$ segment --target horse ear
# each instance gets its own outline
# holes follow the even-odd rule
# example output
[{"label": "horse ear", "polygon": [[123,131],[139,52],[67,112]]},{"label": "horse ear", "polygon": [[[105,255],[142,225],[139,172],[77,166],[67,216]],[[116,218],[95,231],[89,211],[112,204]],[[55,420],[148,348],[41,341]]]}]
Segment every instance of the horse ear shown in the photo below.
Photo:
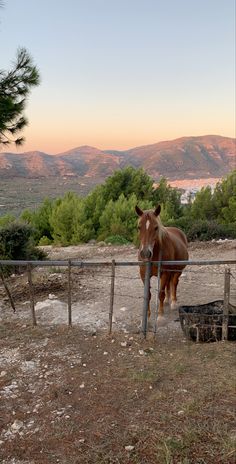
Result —
[{"label": "horse ear", "polygon": [[154,211],[155,216],[158,216],[159,215],[161,210],[161,206],[159,204]]},{"label": "horse ear", "polygon": [[136,213],[140,216],[142,216],[143,212],[136,204],[135,209]]}]

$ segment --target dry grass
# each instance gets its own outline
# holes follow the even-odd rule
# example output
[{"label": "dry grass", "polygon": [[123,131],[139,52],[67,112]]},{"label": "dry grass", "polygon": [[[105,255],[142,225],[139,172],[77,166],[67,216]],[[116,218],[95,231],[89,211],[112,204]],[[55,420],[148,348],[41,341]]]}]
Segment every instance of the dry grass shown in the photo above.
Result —
[{"label": "dry grass", "polygon": [[[152,337],[144,342],[139,336],[116,334],[113,339],[101,333],[95,336],[78,329],[38,327],[34,329],[19,322],[0,324],[0,393],[1,397],[0,434],[0,462],[6,464],[14,463],[21,464],[109,464],[200,464],[235,463],[234,444],[236,433],[233,402],[235,391],[235,344],[229,343],[196,344],[184,341],[176,335],[154,341]],[[124,448],[129,445],[134,447],[130,452]],[[127,340],[127,346],[120,345]]]}]

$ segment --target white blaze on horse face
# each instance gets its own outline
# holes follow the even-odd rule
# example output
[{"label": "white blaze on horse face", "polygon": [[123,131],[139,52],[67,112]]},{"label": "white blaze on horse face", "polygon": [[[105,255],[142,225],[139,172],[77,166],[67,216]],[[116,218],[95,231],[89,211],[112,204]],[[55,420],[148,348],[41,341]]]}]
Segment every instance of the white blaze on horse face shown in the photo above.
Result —
[{"label": "white blaze on horse face", "polygon": [[148,219],[146,222],[146,230],[148,230],[150,225],[150,221]]}]

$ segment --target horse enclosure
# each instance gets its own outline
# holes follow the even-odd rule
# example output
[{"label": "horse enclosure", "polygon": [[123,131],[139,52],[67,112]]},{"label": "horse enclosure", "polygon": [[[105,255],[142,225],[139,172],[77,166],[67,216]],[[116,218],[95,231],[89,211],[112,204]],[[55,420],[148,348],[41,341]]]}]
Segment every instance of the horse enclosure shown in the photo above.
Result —
[{"label": "horse enclosure", "polygon": [[[152,315],[150,322],[147,316],[149,299],[150,273],[151,263],[141,263],[137,261],[115,259],[105,260],[51,259],[46,261],[0,261],[1,270],[0,275],[5,292],[13,310],[16,311],[17,299],[19,295],[11,289],[11,279],[4,278],[4,266],[20,266],[27,276],[25,283],[27,300],[31,314],[32,324],[36,326],[40,307],[44,308],[42,301],[41,307],[38,292],[40,285],[47,291],[47,284],[50,292],[50,280],[45,279],[45,269],[47,268],[50,274],[60,276],[62,286],[58,285],[58,289],[63,290],[64,318],[63,322],[70,326],[74,323],[80,323],[79,318],[73,316],[79,311],[87,313],[89,304],[84,302],[84,293],[90,294],[91,286],[94,297],[94,305],[103,294],[102,324],[94,322],[95,327],[106,326],[110,334],[114,328],[132,332],[138,330],[141,317],[141,330],[145,338],[148,331],[157,334],[163,325],[158,322],[158,313],[161,261],[153,262],[157,268],[157,278],[153,277],[151,281],[151,289],[152,297],[151,301]],[[230,298],[234,300],[235,286],[235,270],[236,260],[228,259],[194,260],[185,261],[165,262],[165,264],[186,264],[178,291],[180,304],[192,304],[193,298],[196,305],[208,301],[209,287],[214,288],[214,295],[219,299],[224,300],[224,309],[222,339],[227,339],[228,310]],[[186,299],[181,298],[183,287],[194,283],[191,296]],[[147,267],[144,287],[139,276],[139,264]],[[176,311],[170,311],[166,306],[165,311],[173,322],[173,315],[177,315]],[[205,288],[200,278],[205,274],[206,276]],[[60,300],[56,301],[57,295],[55,299],[48,295],[55,302],[54,306],[56,311],[56,303],[60,304]],[[118,311],[117,307],[117,300],[123,304]],[[209,276],[213,277],[213,282],[207,283]]]}]

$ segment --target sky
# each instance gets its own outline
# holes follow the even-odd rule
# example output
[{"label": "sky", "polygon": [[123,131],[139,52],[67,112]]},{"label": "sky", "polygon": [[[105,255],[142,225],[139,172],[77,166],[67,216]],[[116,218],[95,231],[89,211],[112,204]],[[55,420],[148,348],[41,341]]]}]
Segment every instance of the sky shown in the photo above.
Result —
[{"label": "sky", "polygon": [[[83,145],[89,145],[104,149],[125,149],[180,137],[214,134],[235,138],[235,0],[31,0],[3,0],[4,5],[0,12],[0,69],[11,69],[18,47],[26,47],[40,71],[41,85],[32,89],[25,112],[30,124],[24,131],[26,142],[20,151],[38,150],[52,154],[61,152]],[[7,150],[15,151],[13,144]]]}]

